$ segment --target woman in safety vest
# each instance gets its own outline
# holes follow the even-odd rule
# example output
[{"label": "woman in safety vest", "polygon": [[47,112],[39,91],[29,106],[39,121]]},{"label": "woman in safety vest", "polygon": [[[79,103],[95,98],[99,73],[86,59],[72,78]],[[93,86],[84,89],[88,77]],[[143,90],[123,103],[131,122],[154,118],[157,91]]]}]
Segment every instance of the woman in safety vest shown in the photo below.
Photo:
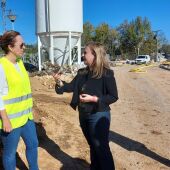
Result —
[{"label": "woman in safety vest", "polygon": [[19,32],[13,31],[6,31],[0,38],[0,46],[6,55],[0,58],[0,133],[3,145],[3,165],[5,170],[16,170],[16,152],[18,144],[20,137],[22,137],[24,142],[26,146],[26,155],[29,166],[29,170],[38,170],[38,163],[37,159],[38,155],[38,141],[36,131],[35,124],[33,120],[32,107],[33,106],[31,89],[30,84],[29,78],[22,61],[21,58],[24,52],[25,46],[22,38]]}]

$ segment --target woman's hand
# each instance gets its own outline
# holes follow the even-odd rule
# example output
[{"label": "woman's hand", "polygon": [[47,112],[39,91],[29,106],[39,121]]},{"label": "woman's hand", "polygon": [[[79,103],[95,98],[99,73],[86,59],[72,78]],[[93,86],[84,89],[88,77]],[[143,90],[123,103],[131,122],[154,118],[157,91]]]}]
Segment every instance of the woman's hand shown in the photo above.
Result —
[{"label": "woman's hand", "polygon": [[2,121],[3,127],[3,131],[8,133],[12,131],[12,126],[10,121],[7,115],[6,110],[0,110],[0,114]]},{"label": "woman's hand", "polygon": [[52,76],[54,77],[55,81],[60,80],[61,74],[59,73],[55,73],[57,74],[53,73]]},{"label": "woman's hand", "polygon": [[86,94],[82,94],[78,97],[80,97],[80,101],[83,103],[89,102],[93,102],[97,103],[98,101],[98,97],[96,96],[94,96]]},{"label": "woman's hand", "polygon": [[9,118],[6,118],[2,120],[3,124],[3,131],[8,133],[12,131],[12,126],[10,121]]},{"label": "woman's hand", "polygon": [[57,85],[59,86],[57,87],[62,87],[63,85],[63,83],[61,79],[60,80],[61,76],[61,73],[60,73],[55,74],[54,72],[53,76]]}]

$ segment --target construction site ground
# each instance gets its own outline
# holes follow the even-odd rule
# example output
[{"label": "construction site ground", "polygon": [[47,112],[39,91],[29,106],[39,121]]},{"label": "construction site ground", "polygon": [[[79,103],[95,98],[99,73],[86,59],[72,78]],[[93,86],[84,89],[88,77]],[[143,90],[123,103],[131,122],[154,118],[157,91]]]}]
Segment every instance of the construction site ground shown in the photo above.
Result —
[{"label": "construction site ground", "polygon": [[[170,71],[159,68],[158,66],[145,68],[146,72],[142,73],[136,72],[129,72],[129,70],[137,66],[134,65],[122,65],[124,66],[113,67],[115,74],[119,95],[119,100],[115,103],[111,105],[111,115],[110,140],[110,146],[115,162],[116,170],[166,170],[170,169]],[[34,114],[37,127],[39,142],[39,149],[38,147],[39,158],[38,158],[40,170],[89,170],[89,148],[79,126],[78,112],[73,110],[69,105],[72,94],[57,95],[54,90],[54,88],[50,88],[44,84],[36,75],[35,77],[31,77],[31,82],[34,101]],[[20,141],[17,154],[17,168],[23,170],[28,170],[25,155],[25,147],[22,141]]]}]

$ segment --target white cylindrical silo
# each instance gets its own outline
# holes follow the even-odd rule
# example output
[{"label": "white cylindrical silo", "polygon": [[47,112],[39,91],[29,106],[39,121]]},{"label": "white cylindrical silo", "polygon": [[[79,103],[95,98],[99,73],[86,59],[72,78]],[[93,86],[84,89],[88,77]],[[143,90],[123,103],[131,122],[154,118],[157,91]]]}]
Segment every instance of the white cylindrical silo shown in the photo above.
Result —
[{"label": "white cylindrical silo", "polygon": [[82,0],[36,0],[36,32],[40,40],[42,45],[39,50],[41,50],[41,48],[45,48],[49,53],[51,62],[55,62],[59,64],[60,65],[67,63],[67,64],[71,64],[71,56],[68,55],[71,54],[70,50],[75,47],[75,46],[80,47],[81,39],[81,35],[83,31],[83,17]]}]

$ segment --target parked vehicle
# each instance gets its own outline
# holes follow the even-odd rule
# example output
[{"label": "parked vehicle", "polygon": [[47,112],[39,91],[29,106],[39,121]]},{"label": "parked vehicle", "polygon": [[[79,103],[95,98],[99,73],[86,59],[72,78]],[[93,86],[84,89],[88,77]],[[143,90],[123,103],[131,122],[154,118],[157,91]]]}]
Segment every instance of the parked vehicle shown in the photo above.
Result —
[{"label": "parked vehicle", "polygon": [[148,55],[139,55],[138,57],[137,55],[136,61],[135,59],[136,64],[146,64],[150,62],[151,60],[150,56]]},{"label": "parked vehicle", "polygon": [[26,63],[28,62],[24,63],[24,65],[27,71],[30,72],[34,72],[39,70],[38,67],[30,63]]},{"label": "parked vehicle", "polygon": [[165,58],[170,61],[170,54],[165,54]]},{"label": "parked vehicle", "polygon": [[131,65],[135,64],[135,60],[126,60],[127,65],[128,64],[132,64]]}]

